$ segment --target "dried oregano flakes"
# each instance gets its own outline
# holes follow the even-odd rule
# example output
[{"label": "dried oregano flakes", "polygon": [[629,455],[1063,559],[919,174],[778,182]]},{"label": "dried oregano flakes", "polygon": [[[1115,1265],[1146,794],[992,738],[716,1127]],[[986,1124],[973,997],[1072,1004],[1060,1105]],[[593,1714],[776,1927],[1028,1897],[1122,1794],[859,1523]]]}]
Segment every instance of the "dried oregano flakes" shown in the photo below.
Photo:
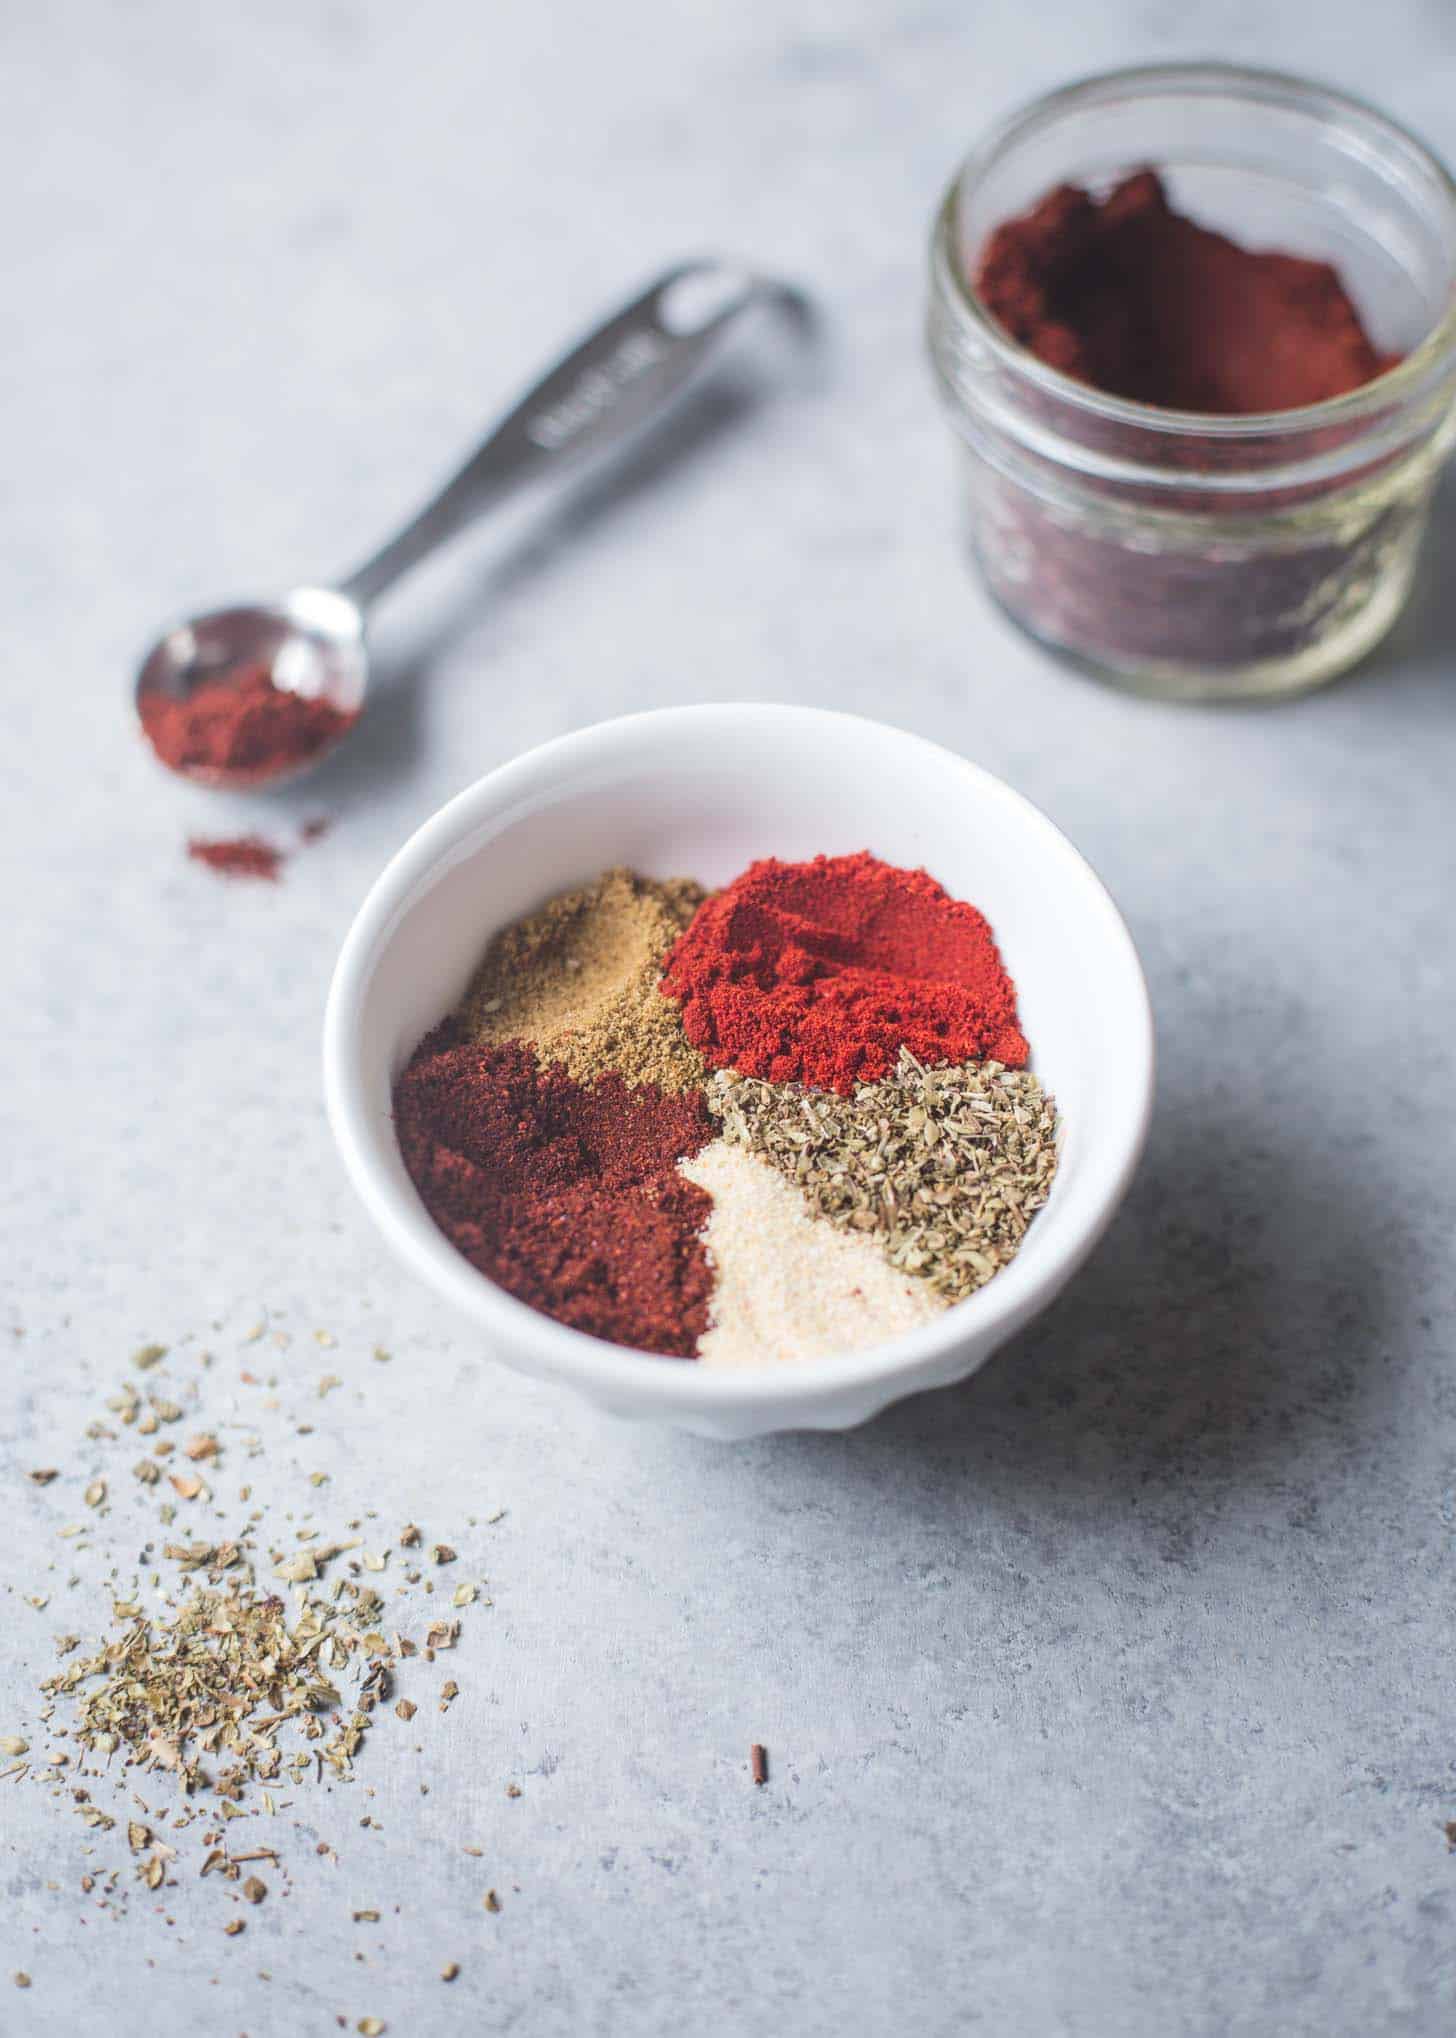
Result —
[{"label": "dried oregano flakes", "polygon": [[921,1278],[950,1302],[962,1299],[990,1280],[1015,1254],[1034,1215],[1047,1201],[1057,1166],[1055,1102],[1032,1073],[987,1062],[928,1069],[903,1047],[893,1074],[882,1081],[858,1085],[851,1097],[719,1071],[708,1085],[708,1102],[725,1138],[763,1158],[800,1187],[815,1211],[844,1230],[877,1234],[892,1267]]}]

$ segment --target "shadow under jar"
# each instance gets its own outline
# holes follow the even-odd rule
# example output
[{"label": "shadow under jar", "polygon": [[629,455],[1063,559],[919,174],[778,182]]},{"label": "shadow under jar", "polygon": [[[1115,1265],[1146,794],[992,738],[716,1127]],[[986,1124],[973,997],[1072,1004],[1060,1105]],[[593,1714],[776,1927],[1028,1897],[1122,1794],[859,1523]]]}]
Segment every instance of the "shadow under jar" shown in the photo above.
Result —
[{"label": "shadow under jar", "polygon": [[[972,544],[990,592],[1025,631],[1117,683],[1148,694],[1195,699],[1278,696],[1326,682],[1365,654],[1394,622],[1406,600],[1437,474],[1456,426],[1456,185],[1416,140],[1361,103],[1293,78],[1220,66],[1179,66],[1114,73],[1072,86],[1014,115],[968,159],[949,188],[933,232],[928,330],[932,363],[966,456]],[[1279,248],[1334,264],[1379,348],[1405,356],[1396,367],[1346,395],[1299,409],[1235,416],[1172,411],[1106,394],[1049,367],[1011,338],[978,301],[972,283],[989,233],[1065,181],[1102,193],[1145,165],[1160,171],[1176,209],[1252,248]]]}]

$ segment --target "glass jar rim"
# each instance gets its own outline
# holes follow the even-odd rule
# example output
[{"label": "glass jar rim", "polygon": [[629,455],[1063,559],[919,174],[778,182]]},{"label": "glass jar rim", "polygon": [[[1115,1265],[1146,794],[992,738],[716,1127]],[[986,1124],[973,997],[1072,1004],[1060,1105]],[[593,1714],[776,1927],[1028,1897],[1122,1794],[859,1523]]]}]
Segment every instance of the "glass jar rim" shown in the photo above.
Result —
[{"label": "glass jar rim", "polygon": [[1230,416],[1169,409],[1101,391],[1049,365],[1010,336],[981,302],[959,260],[953,258],[953,234],[965,181],[985,172],[1018,136],[1093,97],[1128,88],[1149,94],[1160,89],[1216,92],[1243,87],[1252,97],[1322,109],[1373,132],[1409,155],[1444,198],[1456,236],[1456,179],[1437,155],[1404,126],[1361,98],[1289,73],[1215,62],[1125,67],[1083,77],[1021,106],[997,124],[958,166],[937,212],[934,233],[937,263],[958,305],[1003,367],[1090,420],[1172,438],[1189,434],[1230,444],[1351,425],[1428,394],[1450,375],[1456,358],[1456,285],[1443,315],[1421,341],[1392,368],[1345,394],[1300,407]]}]

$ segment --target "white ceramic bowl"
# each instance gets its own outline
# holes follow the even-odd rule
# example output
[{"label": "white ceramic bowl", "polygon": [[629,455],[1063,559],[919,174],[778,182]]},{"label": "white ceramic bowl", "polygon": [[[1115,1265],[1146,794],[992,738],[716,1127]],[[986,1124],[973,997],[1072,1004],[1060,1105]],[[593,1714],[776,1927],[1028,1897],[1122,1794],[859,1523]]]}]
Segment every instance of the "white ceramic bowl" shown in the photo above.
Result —
[{"label": "white ceramic bowl", "polygon": [[[904,1395],[961,1380],[1054,1299],[1094,1247],[1125,1191],[1144,1145],[1153,1089],[1153,1037],[1147,991],[1132,940],[1112,901],[1088,865],[1040,811],[986,771],[922,739],[864,719],[805,708],[735,704],[663,710],[608,722],[552,742],[497,770],[451,801],[411,838],[372,888],[346,939],[331,986],[325,1026],[325,1087],[330,1120],[348,1172],[388,1244],[411,1270],[479,1327],[483,1354],[573,1387],[609,1412],[724,1438],[858,1424]],[[621,1349],[556,1323],[512,1298],[460,1257],[427,1215],[401,1162],[391,1120],[391,1083],[424,1033],[456,1004],[492,932],[611,864],[722,885],[760,855],[796,859],[868,849],[894,865],[921,866],[988,915],[1017,988],[1035,1070],[1055,1094],[1065,1126],[1054,1191],[1011,1266],[932,1324],[887,1344],[810,1364],[726,1371]]]}]

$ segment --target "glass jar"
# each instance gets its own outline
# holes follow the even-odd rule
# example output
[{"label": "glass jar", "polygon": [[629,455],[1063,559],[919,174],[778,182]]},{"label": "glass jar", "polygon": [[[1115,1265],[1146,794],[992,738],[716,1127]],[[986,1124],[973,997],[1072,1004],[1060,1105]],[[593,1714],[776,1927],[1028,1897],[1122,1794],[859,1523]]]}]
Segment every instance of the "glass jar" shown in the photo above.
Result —
[{"label": "glass jar", "polygon": [[[991,594],[1033,636],[1121,685],[1151,694],[1196,698],[1281,695],[1324,682],[1363,656],[1393,623],[1406,599],[1437,473],[1456,424],[1456,185],[1416,140],[1359,102],[1289,77],[1221,66],[1189,65],[1126,71],[1088,80],[1039,101],[1004,123],[972,154],[953,181],[936,220],[931,259],[929,342],[935,372],[965,453],[972,545]],[[1334,263],[1379,348],[1405,355],[1396,367],[1350,394],[1300,409],[1241,416],[1196,416],[1107,395],[1048,367],[1010,337],[979,304],[970,282],[989,232],[1065,181],[1101,192],[1146,165],[1161,172],[1175,208],[1251,247],[1276,247]]]}]

